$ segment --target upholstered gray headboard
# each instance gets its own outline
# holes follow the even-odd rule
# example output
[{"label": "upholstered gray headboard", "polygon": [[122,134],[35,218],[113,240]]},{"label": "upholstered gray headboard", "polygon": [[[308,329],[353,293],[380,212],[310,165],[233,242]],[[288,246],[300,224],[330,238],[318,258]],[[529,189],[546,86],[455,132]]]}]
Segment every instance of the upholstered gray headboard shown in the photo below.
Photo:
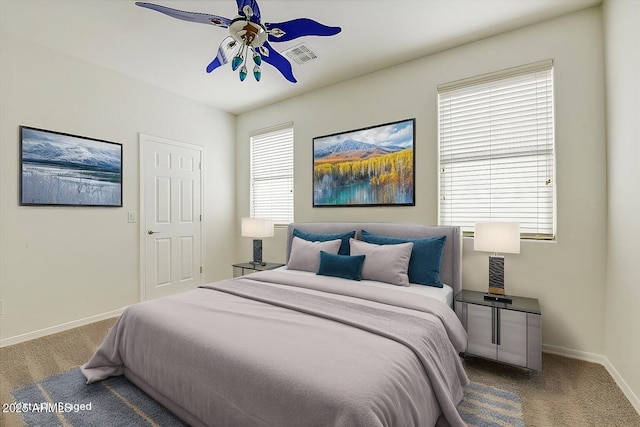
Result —
[{"label": "upholstered gray headboard", "polygon": [[406,238],[416,238],[446,236],[441,263],[440,277],[442,282],[452,287],[455,295],[462,290],[462,266],[461,262],[462,248],[461,232],[459,227],[445,226],[431,226],[388,223],[339,223],[290,223],[288,229],[286,259],[289,260],[293,230],[298,229],[305,232],[322,233],[338,233],[356,230],[356,239],[360,239],[362,229],[372,233],[386,236]]}]

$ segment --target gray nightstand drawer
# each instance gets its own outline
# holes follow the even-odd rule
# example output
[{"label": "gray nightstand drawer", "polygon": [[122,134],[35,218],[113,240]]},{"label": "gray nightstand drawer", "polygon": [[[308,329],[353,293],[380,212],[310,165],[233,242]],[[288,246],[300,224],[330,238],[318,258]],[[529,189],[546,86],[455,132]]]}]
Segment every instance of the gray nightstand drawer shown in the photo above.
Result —
[{"label": "gray nightstand drawer", "polygon": [[464,290],[455,298],[455,310],[468,335],[467,354],[485,358],[533,370],[541,370],[542,366],[541,347],[541,314],[538,301],[530,298],[514,297],[512,304],[484,300],[484,293],[475,291]]}]

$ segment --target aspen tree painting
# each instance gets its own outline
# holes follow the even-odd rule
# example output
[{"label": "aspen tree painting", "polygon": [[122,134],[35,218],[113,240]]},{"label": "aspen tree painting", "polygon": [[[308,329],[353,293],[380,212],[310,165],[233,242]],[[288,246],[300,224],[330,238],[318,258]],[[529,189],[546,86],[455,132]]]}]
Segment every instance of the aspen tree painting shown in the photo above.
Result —
[{"label": "aspen tree painting", "polygon": [[314,138],[313,143],[314,160],[313,175],[313,207],[334,206],[365,206],[398,205],[411,206],[415,205],[414,156],[415,118],[351,131]]}]

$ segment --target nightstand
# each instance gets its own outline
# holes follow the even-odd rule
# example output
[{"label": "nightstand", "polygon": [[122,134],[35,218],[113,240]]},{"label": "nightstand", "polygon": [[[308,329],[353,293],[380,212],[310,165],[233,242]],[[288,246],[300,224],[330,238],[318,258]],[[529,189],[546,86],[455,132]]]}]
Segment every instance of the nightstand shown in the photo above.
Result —
[{"label": "nightstand", "polygon": [[537,299],[513,296],[512,303],[498,302],[484,299],[485,292],[462,290],[455,298],[455,310],[468,335],[467,354],[484,358],[532,370],[540,371],[542,367],[541,336],[541,310]]},{"label": "nightstand", "polygon": [[244,263],[238,263],[232,265],[233,269],[233,277],[238,277],[246,274],[255,272],[275,269],[284,266],[284,264],[278,263],[265,263],[264,265],[258,264],[254,264],[250,262]]}]

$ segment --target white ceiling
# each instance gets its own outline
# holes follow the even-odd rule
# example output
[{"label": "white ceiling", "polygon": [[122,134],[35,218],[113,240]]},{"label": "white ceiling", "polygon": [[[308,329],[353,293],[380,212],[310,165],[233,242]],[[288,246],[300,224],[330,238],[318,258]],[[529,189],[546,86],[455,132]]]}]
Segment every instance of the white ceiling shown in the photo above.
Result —
[{"label": "white ceiling", "polygon": [[[227,64],[207,75],[205,68],[216,55],[219,43],[228,34],[226,29],[175,19],[154,11],[135,6],[133,0],[0,0],[0,28],[8,33],[226,111],[237,114],[290,97],[404,62],[441,50],[598,4],[600,0],[258,0],[263,22],[280,22],[306,16],[327,25],[342,27],[342,33],[332,37],[305,37],[282,43],[271,43],[279,52],[303,42],[317,53],[319,59],[302,65],[292,64],[298,83],[289,83],[269,64],[262,65],[262,80],[256,83],[251,75],[242,83]],[[233,18],[238,14],[235,0],[147,0],[150,2],[182,10],[212,14]]]}]

